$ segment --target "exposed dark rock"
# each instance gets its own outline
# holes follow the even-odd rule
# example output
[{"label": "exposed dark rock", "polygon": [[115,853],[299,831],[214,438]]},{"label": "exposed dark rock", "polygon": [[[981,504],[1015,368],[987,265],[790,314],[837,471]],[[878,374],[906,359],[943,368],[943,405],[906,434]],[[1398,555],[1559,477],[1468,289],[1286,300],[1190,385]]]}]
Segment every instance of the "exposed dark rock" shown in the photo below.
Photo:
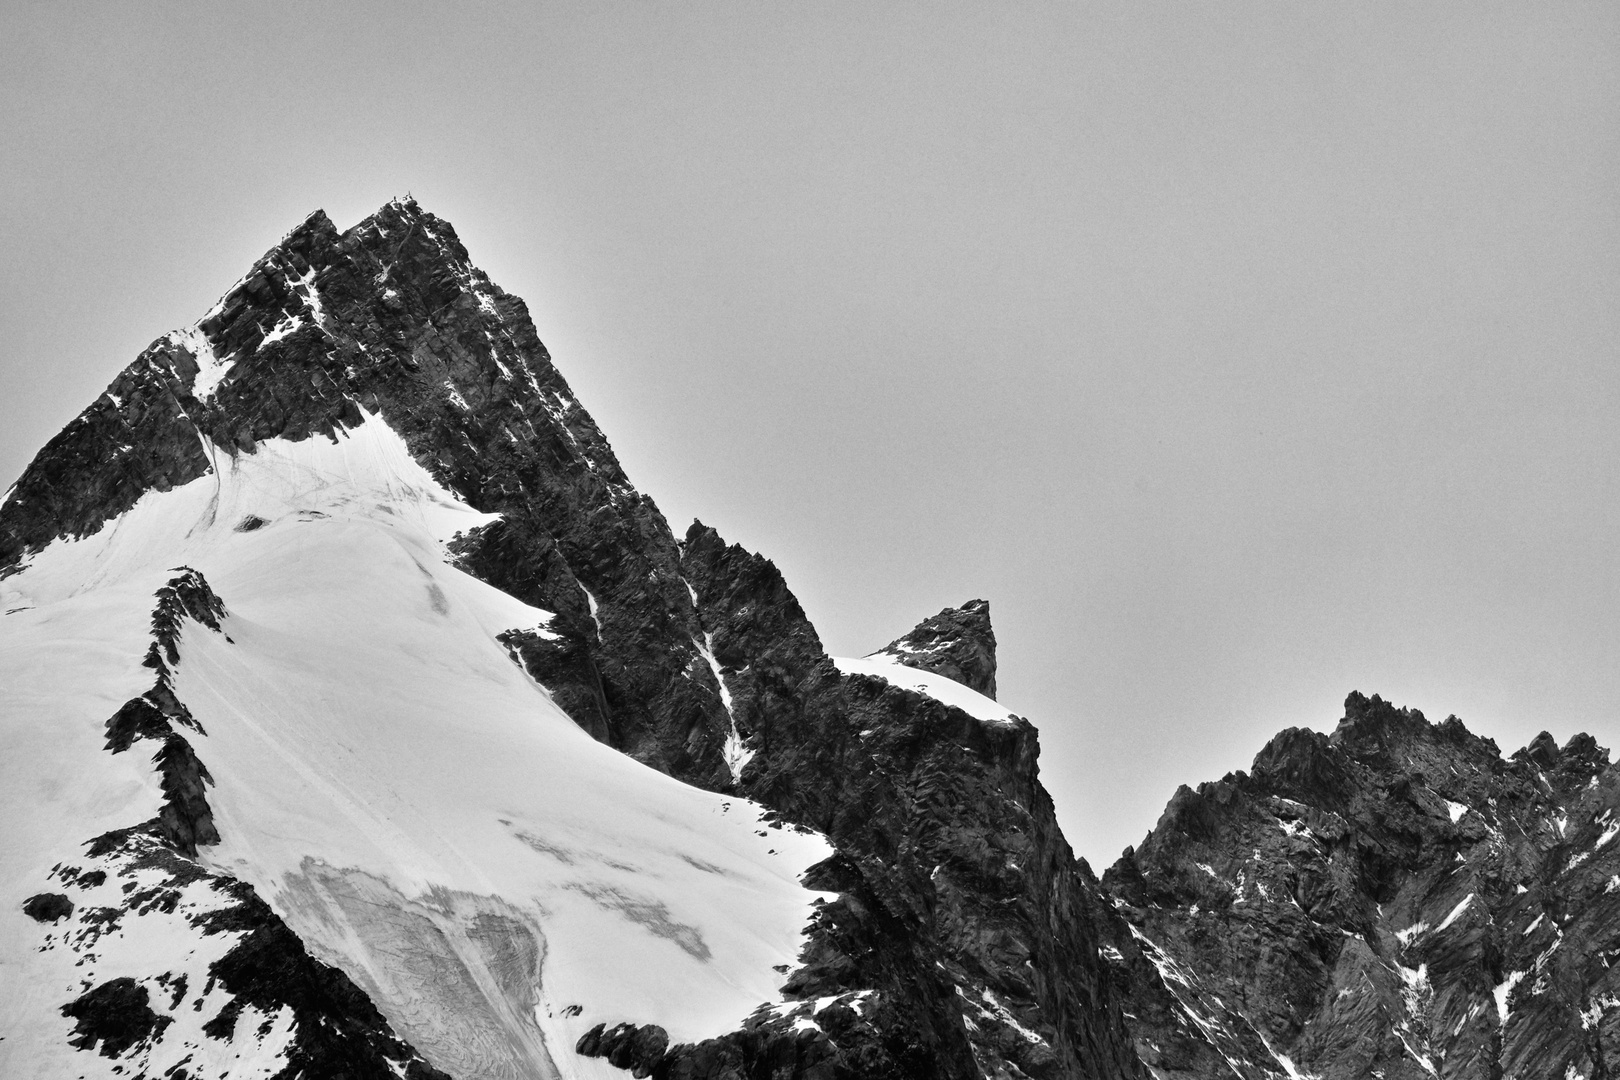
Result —
[{"label": "exposed dark rock", "polygon": [[1139,1054],[1162,1077],[1277,1076],[1286,1057],[1302,1074],[1333,1080],[1366,1077],[1549,1078],[1610,1075],[1620,1022],[1606,1002],[1620,1000],[1620,984],[1607,965],[1620,954],[1620,853],[1605,839],[1620,803],[1620,779],[1591,738],[1578,737],[1562,750],[1546,735],[1504,762],[1493,742],[1476,737],[1455,716],[1433,725],[1418,712],[1353,693],[1332,736],[1291,728],[1262,749],[1250,773],[1178,791],[1156,829],[1103,877],[1114,908],[1103,929]]},{"label": "exposed dark rock", "polygon": [[[251,453],[264,439],[330,437],[378,412],[436,478],[478,510],[502,514],[502,521],[466,536],[458,548],[462,568],[521,599],[555,613],[564,641],[540,667],[556,700],[581,711],[576,720],[641,761],[705,787],[724,788],[731,779],[721,755],[730,724],[699,652],[697,619],[678,568],[678,546],[654,503],[631,488],[608,444],[549,359],[522,301],[503,292],[474,266],[450,226],[407,200],[394,202],[343,234],[319,211],[292,231],[200,323],[196,334],[160,338],[33,461],[0,511],[0,577],[55,537],[93,534],[148,490],[163,491],[205,475],[212,467],[203,440],[231,455]],[[232,363],[222,382],[202,399],[195,392],[200,351]]]},{"label": "exposed dark rock", "polygon": [[24,903],[22,909],[26,915],[38,922],[53,922],[71,916],[75,905],[65,894],[51,893],[41,893],[30,897]]},{"label": "exposed dark rock", "polygon": [[1351,794],[1351,777],[1340,756],[1335,753],[1329,737],[1308,729],[1289,728],[1275,736],[1257,755],[1252,766],[1252,778],[1256,785],[1279,796],[1331,803],[1341,802]]},{"label": "exposed dark rock", "polygon": [[657,1026],[599,1025],[580,1039],[575,1050],[585,1056],[603,1057],[637,1077],[652,1076],[661,1080],[748,1080],[755,1077],[800,1078],[804,1080],[864,1080],[871,1077],[916,1080],[950,1074],[939,1071],[937,1049],[905,1039],[906,1025],[896,1023],[892,1011],[855,995],[845,995],[817,1011],[813,1001],[778,1009],[761,1007],[738,1031],[696,1044],[683,1044],[665,1049],[666,1034]]},{"label": "exposed dark rock", "polygon": [[162,740],[173,733],[170,717],[146,696],[129,700],[106,723],[107,739],[105,748],[114,753],[120,753],[129,749],[135,741],[142,739]]},{"label": "exposed dark rock", "polygon": [[[96,875],[116,874],[125,884],[117,907],[81,910],[68,936],[80,952],[96,953],[96,940],[110,932],[139,937],[146,919],[184,918],[200,936],[231,934],[237,939],[208,969],[208,986],[197,999],[210,993],[224,1004],[203,1025],[204,1034],[217,1041],[253,1035],[235,1030],[246,1006],[270,1016],[291,1010],[292,1040],[274,1080],[346,1076],[353,1080],[391,1080],[403,1072],[413,1080],[449,1080],[398,1037],[367,996],[340,971],[312,958],[298,938],[244,881],[206,869],[149,830],[132,829],[102,837],[89,857],[102,862],[102,868],[82,874],[77,867],[58,867],[55,877],[82,883]],[[100,1039],[102,1052],[114,1057],[143,1042],[161,1041],[170,1019],[153,1011],[145,982],[167,989],[170,1011],[178,1007],[189,991],[186,977],[160,970],[112,979],[63,1010],[80,1021],[74,1044],[87,1049]],[[198,882],[207,882],[218,901],[201,909],[176,907],[183,891]]]},{"label": "exposed dark rock", "polygon": [[137,1045],[156,1039],[173,1020],[150,1009],[148,989],[129,977],[121,977],[103,983],[61,1008],[62,1015],[77,1020],[70,1044],[81,1050],[99,1049],[101,1056],[116,1058]]},{"label": "exposed dark rock", "polygon": [[215,632],[221,631],[220,622],[227,614],[223,603],[214,593],[201,573],[189,567],[176,567],[172,578],[156,592],[157,603],[152,616],[153,645],[145,665],[160,671],[160,676],[167,676],[171,668],[179,662],[178,639],[184,620],[188,618]]},{"label": "exposed dark rock", "polygon": [[165,801],[160,811],[159,824],[162,832],[178,851],[194,855],[199,845],[215,844],[220,840],[206,797],[205,785],[211,785],[213,780],[189,743],[177,734],[171,734],[153,759],[159,770]]},{"label": "exposed dark rock", "polygon": [[603,1024],[597,1024],[577,1041],[576,1052],[592,1057],[603,1057],[616,1067],[630,1070],[633,1077],[643,1078],[651,1075],[661,1062],[670,1042],[664,1029],[655,1025],[637,1026],[622,1023],[609,1029]]},{"label": "exposed dark rock", "polygon": [[[731,696],[733,720],[753,758],[741,774],[740,789],[775,810],[783,821],[821,829],[839,853],[810,872],[806,885],[840,894],[815,910],[806,947],[783,989],[790,1004],[760,1011],[742,1030],[703,1043],[669,1047],[650,1074],[694,1078],[753,1077],[1141,1076],[1097,956],[1088,881],[1058,831],[1049,800],[1036,779],[1034,730],[1024,721],[990,724],[880,679],[840,676],[776,567],[695,523],[682,543],[682,572],[698,595],[702,625]],[[982,604],[966,609],[984,687],[994,675],[988,620]],[[599,1028],[581,1043],[580,1052],[609,1057],[644,1028]],[[945,613],[930,638],[945,655],[951,613]],[[649,1068],[645,1059],[625,1056],[631,1068]],[[834,1001],[813,1013],[812,1002]]]},{"label": "exposed dark rock", "polygon": [[879,650],[905,665],[941,675],[963,684],[990,698],[995,699],[996,645],[986,600],[972,600],[958,608],[948,608],[922,622],[909,633]]},{"label": "exposed dark rock", "polygon": [[128,750],[137,740],[148,739],[162,742],[153,759],[159,771],[165,801],[153,826],[177,851],[195,856],[198,846],[216,843],[220,840],[206,797],[206,787],[214,781],[176,725],[199,732],[203,729],[172,690],[173,671],[180,659],[178,640],[185,619],[190,619],[215,632],[222,632],[220,620],[226,617],[225,607],[199,572],[180,566],[175,577],[158,590],[152,621],[152,642],[143,663],[157,672],[157,682],[142,696],[128,701],[106,723],[107,749],[115,754]]}]

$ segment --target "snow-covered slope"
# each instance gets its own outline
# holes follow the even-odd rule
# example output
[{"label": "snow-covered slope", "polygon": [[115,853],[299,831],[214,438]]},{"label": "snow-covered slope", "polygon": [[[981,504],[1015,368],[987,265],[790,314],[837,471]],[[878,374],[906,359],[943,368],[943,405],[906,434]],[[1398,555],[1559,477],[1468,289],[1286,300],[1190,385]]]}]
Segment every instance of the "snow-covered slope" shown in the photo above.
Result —
[{"label": "snow-covered slope", "polygon": [[880,652],[861,658],[833,658],[840,672],[881,678],[894,685],[923,694],[946,705],[960,709],[977,719],[989,722],[1005,722],[1013,719],[1013,713],[990,698],[955,681],[930,671],[906,665],[889,654]]},{"label": "snow-covered slope", "polygon": [[[86,864],[85,842],[155,816],[162,800],[159,775],[143,754],[105,751],[106,721],[152,682],[143,664],[155,592],[183,565],[198,570],[228,611],[217,633],[188,620],[180,634],[172,687],[202,730],[186,737],[215,782],[206,794],[221,841],[199,851],[205,868],[250,884],[321,959],[339,968],[371,996],[398,1034],[451,1076],[623,1076],[604,1061],[576,1057],[575,1040],[592,1026],[632,1018],[690,1042],[735,1029],[756,1007],[774,1002],[818,896],[798,879],[830,850],[818,835],[766,823],[757,805],[684,785],[589,738],[515,662],[495,635],[518,626],[544,634],[551,618],[447,564],[444,542],[488,520],[436,483],[376,415],[332,437],[267,441],[235,458],[209,446],[216,471],[167,492],[151,492],[94,536],[53,542],[2,583],[7,614],[0,618],[0,820],[0,906],[15,914],[29,895],[53,891],[52,867]],[[183,918],[212,902],[200,882],[185,889],[174,912],[131,916],[88,948],[71,948],[51,924],[8,917],[0,944],[0,983],[29,992],[0,995],[3,1075],[113,1075],[115,1060],[73,1051],[61,1005],[112,975],[133,975],[164,1024],[137,1064],[153,1074],[217,1045],[198,1031],[211,1017],[207,969],[227,942],[197,936]],[[271,1016],[232,1076],[274,1074],[291,1019]],[[61,890],[83,909],[117,901],[118,873],[94,888]]]}]

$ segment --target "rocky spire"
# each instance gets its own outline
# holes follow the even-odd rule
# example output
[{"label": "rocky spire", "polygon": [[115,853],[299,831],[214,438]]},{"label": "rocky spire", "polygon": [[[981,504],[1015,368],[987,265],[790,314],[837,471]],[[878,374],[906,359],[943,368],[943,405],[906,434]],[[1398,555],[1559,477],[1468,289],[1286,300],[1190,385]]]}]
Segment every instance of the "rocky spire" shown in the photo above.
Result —
[{"label": "rocky spire", "polygon": [[996,693],[996,644],[987,601],[976,599],[956,608],[947,608],[920,623],[910,632],[871,655],[887,656],[904,665],[948,677],[994,700]]}]

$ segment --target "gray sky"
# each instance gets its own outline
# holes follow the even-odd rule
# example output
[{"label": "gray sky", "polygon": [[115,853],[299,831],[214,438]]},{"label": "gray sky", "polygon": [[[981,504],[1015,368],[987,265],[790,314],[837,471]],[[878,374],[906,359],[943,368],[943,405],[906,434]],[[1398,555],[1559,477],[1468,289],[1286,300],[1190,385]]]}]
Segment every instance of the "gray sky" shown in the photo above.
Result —
[{"label": "gray sky", "polygon": [[17,1],[0,44],[0,485],[155,336],[193,321],[281,234],[318,206],[343,228],[406,191],[455,225],[476,261],[531,305],[541,336],[637,482],[681,531],[694,515],[776,560],[835,653],[870,652],[946,604],[989,598],[1000,639],[1002,699],[1041,727],[1044,774],[1072,843],[1100,869],[1151,826],[1173,789],[1239,768],[1282,726],[1332,727],[1351,688],[1463,720],[1511,752],[1543,728],[1620,745],[1620,457],[1620,6],[1596,3],[976,3],[57,4]]}]

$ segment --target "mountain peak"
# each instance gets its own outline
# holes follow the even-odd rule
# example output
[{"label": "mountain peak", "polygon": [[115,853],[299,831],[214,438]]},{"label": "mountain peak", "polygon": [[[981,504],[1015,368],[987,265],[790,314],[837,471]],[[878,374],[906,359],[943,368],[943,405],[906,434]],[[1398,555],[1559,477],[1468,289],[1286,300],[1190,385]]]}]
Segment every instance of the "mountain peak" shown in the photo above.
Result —
[{"label": "mountain peak", "polygon": [[910,632],[869,656],[885,655],[903,665],[945,676],[990,698],[995,699],[996,644],[987,601],[978,598],[955,608],[947,608],[921,622]]},{"label": "mountain peak", "polygon": [[505,293],[472,263],[452,227],[408,199],[395,200],[342,234],[319,209],[290,231],[193,325],[161,336],[115,378],[109,388],[40,451],[0,509],[0,575],[55,538],[92,535],[150,491],[163,492],[197,478],[270,438],[299,440],[355,427],[365,413],[384,413],[438,480],[475,502],[488,484],[486,443],[514,447],[543,431],[567,447],[560,457],[621,499],[634,496],[607,444],[554,368],[522,301]]},{"label": "mountain peak", "polygon": [[1620,849],[1614,846],[1620,777],[1590,735],[1576,735],[1562,749],[1545,731],[1505,761],[1492,740],[1472,734],[1456,715],[1434,724],[1419,711],[1353,691],[1331,736],[1302,727],[1282,731],[1255,757],[1252,772],[1177,790],[1152,833],[1104,874],[1112,902],[1103,930],[1142,1058],[1159,1075],[1276,1075],[1336,1077],[1445,1075],[1458,1077],[1598,1075],[1605,1050],[1589,1035],[1605,1019],[1607,970],[1593,960],[1617,949],[1614,914],[1620,889]]},{"label": "mountain peak", "polygon": [[[939,612],[853,674],[828,655],[776,566],[696,523],[680,543],[650,498],[637,493],[537,338],[525,307],[473,266],[453,229],[406,197],[341,232],[319,211],[297,224],[193,325],[160,337],[36,457],[0,507],[0,740],[0,818],[19,823],[0,869],[36,939],[8,931],[0,962],[48,992],[0,996],[0,1013],[21,1001],[30,1075],[79,1076],[95,1043],[125,1071],[334,1075],[678,1075],[707,1080],[739,1075],[1142,1078],[1096,946],[1096,885],[1074,860],[1038,776],[1034,726],[983,701],[994,690],[995,638],[982,600]],[[111,930],[130,944],[103,955],[95,940]]]}]

